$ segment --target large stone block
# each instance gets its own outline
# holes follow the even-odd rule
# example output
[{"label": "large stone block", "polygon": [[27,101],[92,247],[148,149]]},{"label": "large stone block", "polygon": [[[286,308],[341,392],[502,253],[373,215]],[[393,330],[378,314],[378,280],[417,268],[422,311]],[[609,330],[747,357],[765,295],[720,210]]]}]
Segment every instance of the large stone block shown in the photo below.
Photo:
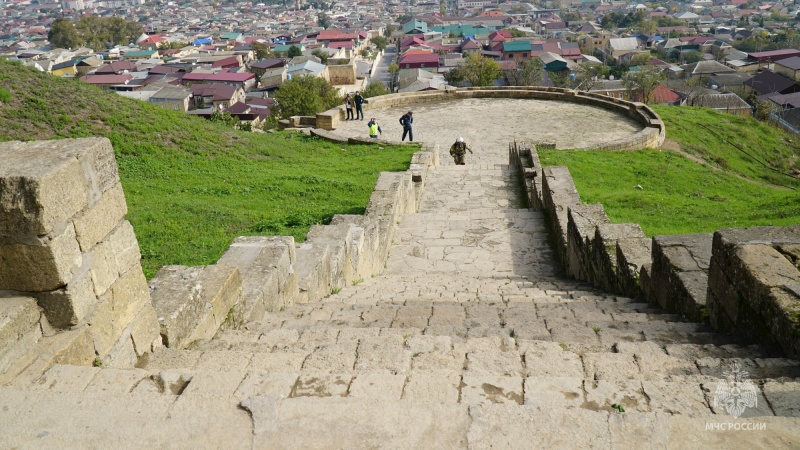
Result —
[{"label": "large stone block", "polygon": [[210,339],[217,331],[222,323],[226,320],[228,313],[238,301],[242,291],[242,280],[240,272],[236,267],[225,265],[213,265],[196,267],[174,266],[164,266],[150,282],[153,303],[158,319],[164,344],[172,348],[184,348],[192,342],[199,339]]},{"label": "large stone block", "polygon": [[0,289],[34,292],[39,292],[57,289],[67,284],[75,272],[83,263],[74,228],[71,223],[49,235],[42,237],[29,237],[25,243],[16,243],[0,244]]},{"label": "large stone block", "polygon": [[127,206],[121,184],[119,182],[111,188],[92,206],[82,214],[75,218],[74,221],[77,238],[81,248],[85,252],[91,250],[93,246],[99,242],[114,229],[118,226],[127,212]]},{"label": "large stone block", "polygon": [[652,239],[648,238],[641,238],[637,239],[628,239],[617,241],[617,258],[618,292],[625,296],[633,298],[644,298],[643,288],[642,290],[640,275],[642,270],[651,263],[652,245]]},{"label": "large stone block", "polygon": [[90,329],[97,353],[103,358],[120,339],[126,329],[143,309],[150,306],[150,293],[141,266],[138,265],[121,276],[100,299],[98,304],[89,320]]},{"label": "large stone block", "polygon": [[93,205],[110,187],[119,182],[119,176],[113,149],[108,138],[87,138],[50,141],[0,143],[0,160],[4,161],[0,169],[0,236],[23,234],[43,235],[49,233],[61,223],[70,219],[85,207]]},{"label": "large stone block", "polygon": [[567,262],[566,267],[569,274],[577,279],[590,281],[592,246],[596,228],[598,225],[611,223],[605,212],[602,204],[586,205],[579,204],[568,207],[567,252]]},{"label": "large stone block", "polygon": [[297,278],[294,268],[296,257],[294,239],[290,237],[241,236],[236,238],[224,255],[219,259],[218,263],[239,268],[242,278],[242,298],[234,308],[231,318],[234,323],[229,325],[235,328],[249,321],[260,319],[266,311],[274,311],[287,304],[287,298],[291,300],[296,293],[284,292],[284,289],[293,284],[289,278]]},{"label": "large stone block", "polygon": [[[0,358],[21,341],[23,337],[39,326],[39,321],[41,314],[33,298],[16,296],[10,297],[0,297]],[[0,373],[4,368],[0,364]]]},{"label": "large stone block", "polygon": [[686,315],[690,320],[699,321],[704,318],[706,305],[707,277],[711,253],[712,234],[691,234],[686,235],[654,236],[652,243],[652,264],[649,274],[648,300],[670,311]]},{"label": "large stone block", "polygon": [[78,324],[92,311],[97,303],[97,298],[91,274],[91,269],[94,262],[92,258],[84,256],[84,264],[71,280],[64,287],[50,291],[37,293],[36,297],[46,316],[50,325],[57,328],[67,328]]},{"label": "large stone block", "polygon": [[543,169],[542,189],[544,208],[550,223],[550,227],[555,237],[556,254],[561,262],[566,266],[567,251],[568,209],[572,206],[581,204],[580,198],[571,176],[567,167],[559,166],[552,166]]}]

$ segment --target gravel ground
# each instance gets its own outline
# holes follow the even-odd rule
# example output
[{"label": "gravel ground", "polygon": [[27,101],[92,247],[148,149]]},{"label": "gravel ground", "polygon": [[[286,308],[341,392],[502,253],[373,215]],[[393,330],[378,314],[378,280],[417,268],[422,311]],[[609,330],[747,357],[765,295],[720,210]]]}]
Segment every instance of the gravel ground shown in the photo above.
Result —
[{"label": "gravel ground", "polygon": [[[566,102],[524,99],[465,99],[415,105],[410,107],[413,112],[415,141],[438,143],[443,150],[443,155],[457,137],[463,136],[475,151],[475,155],[468,155],[468,161],[492,164],[506,164],[508,143],[514,139],[538,142],[555,142],[558,148],[589,148],[636,133],[642,129],[638,123],[616,113],[597,107]],[[366,104],[364,121],[343,121],[334,132],[346,136],[368,136],[367,121],[372,117],[376,117],[383,131],[382,139],[399,141],[402,135],[402,126],[397,122],[409,107],[373,110]]]}]

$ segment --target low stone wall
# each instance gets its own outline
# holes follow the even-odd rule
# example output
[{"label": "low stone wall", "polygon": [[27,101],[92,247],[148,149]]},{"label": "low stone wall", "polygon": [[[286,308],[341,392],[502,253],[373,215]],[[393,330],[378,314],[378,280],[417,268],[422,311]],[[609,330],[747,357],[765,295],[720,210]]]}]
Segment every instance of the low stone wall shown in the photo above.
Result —
[{"label": "low stone wall", "polygon": [[329,75],[329,80],[332,85],[352,85],[356,83],[356,66],[353,61],[349,61],[342,64],[331,64],[330,60],[327,66]]},{"label": "low stone wall", "polygon": [[722,229],[713,234],[713,246],[708,276],[708,292],[707,305],[710,323],[718,330],[736,331],[754,342],[775,342],[791,357],[800,359],[800,270],[800,226],[786,227],[755,227],[747,229]]},{"label": "low stone wall", "polygon": [[800,357],[800,230],[800,226],[782,227],[756,227],[748,229],[724,229],[712,234],[657,236],[647,240],[638,224],[611,224],[602,205],[582,205],[567,167],[524,167],[532,161],[538,161],[538,157],[522,158],[526,151],[536,154],[535,148],[515,144],[509,152],[511,164],[520,167],[521,172],[542,173],[541,193],[536,184],[522,178],[530,199],[539,198],[553,236],[555,252],[568,275],[588,282],[607,291],[645,300],[694,321],[710,320],[711,326],[720,331],[734,331],[754,343],[776,343],[791,357]]},{"label": "low stone wall", "polygon": [[139,247],[131,224],[124,219],[127,208],[111,143],[108,139],[93,138],[50,141],[0,143],[0,282],[0,291],[7,291],[1,296],[34,298],[44,314],[42,329],[54,334],[64,330],[86,329],[91,339],[86,342],[105,367],[131,367],[141,355],[160,345],[158,324],[140,262]]},{"label": "low stone wall", "polygon": [[[427,91],[398,94],[392,94],[370,98],[370,108],[378,109],[471,98],[520,98],[574,102],[604,108],[623,115],[638,122],[644,129],[632,136],[606,143],[601,148],[609,150],[632,150],[644,148],[659,148],[665,138],[665,128],[663,123],[655,112],[645,104],[630,102],[601,95],[558,88],[536,87],[509,87],[462,88],[444,91]],[[344,106],[338,106],[316,115],[316,127],[328,130],[336,129],[340,121],[345,119],[346,113]]]}]

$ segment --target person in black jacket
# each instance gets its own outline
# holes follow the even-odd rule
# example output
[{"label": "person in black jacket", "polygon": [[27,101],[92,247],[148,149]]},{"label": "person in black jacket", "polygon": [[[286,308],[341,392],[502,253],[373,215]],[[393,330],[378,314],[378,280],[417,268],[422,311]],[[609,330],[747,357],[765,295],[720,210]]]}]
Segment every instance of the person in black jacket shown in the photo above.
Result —
[{"label": "person in black jacket", "polygon": [[413,121],[412,112],[410,110],[398,120],[403,127],[403,133],[401,141],[404,141],[408,134],[410,142],[413,142],[413,136],[412,125]]},{"label": "person in black jacket", "polygon": [[363,106],[362,106],[365,100],[363,96],[361,95],[359,91],[356,91],[354,98],[354,101],[356,109],[356,119],[358,119],[363,120],[364,116],[363,110]]}]

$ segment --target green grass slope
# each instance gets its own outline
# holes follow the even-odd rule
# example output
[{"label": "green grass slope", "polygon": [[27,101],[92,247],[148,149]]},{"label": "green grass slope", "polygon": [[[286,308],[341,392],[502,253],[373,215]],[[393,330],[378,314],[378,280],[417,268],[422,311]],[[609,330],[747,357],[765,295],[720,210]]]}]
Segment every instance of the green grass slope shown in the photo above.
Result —
[{"label": "green grass slope", "polygon": [[[711,232],[724,227],[745,227],[759,225],[786,225],[800,223],[800,179],[790,175],[800,155],[796,138],[755,120],[698,108],[655,107],[667,126],[667,138],[677,141],[682,151],[694,156],[694,160],[670,150],[647,150],[622,152],[539,150],[542,164],[569,166],[583,203],[602,203],[613,223],[633,222],[640,224],[647,235]],[[707,165],[699,164],[696,160],[704,160]]]},{"label": "green grass slope", "polygon": [[337,145],[295,133],[256,134],[237,131],[220,124],[123,97],[73,80],[61,79],[0,59],[0,141],[49,139],[104,136],[110,139],[114,147],[129,208],[128,218],[134,226],[142,251],[145,274],[150,279],[161,266],[169,264],[197,265],[214,263],[237,235],[291,235],[301,242],[312,224],[328,222],[336,213],[363,213],[380,171],[406,171],[414,146]]}]

